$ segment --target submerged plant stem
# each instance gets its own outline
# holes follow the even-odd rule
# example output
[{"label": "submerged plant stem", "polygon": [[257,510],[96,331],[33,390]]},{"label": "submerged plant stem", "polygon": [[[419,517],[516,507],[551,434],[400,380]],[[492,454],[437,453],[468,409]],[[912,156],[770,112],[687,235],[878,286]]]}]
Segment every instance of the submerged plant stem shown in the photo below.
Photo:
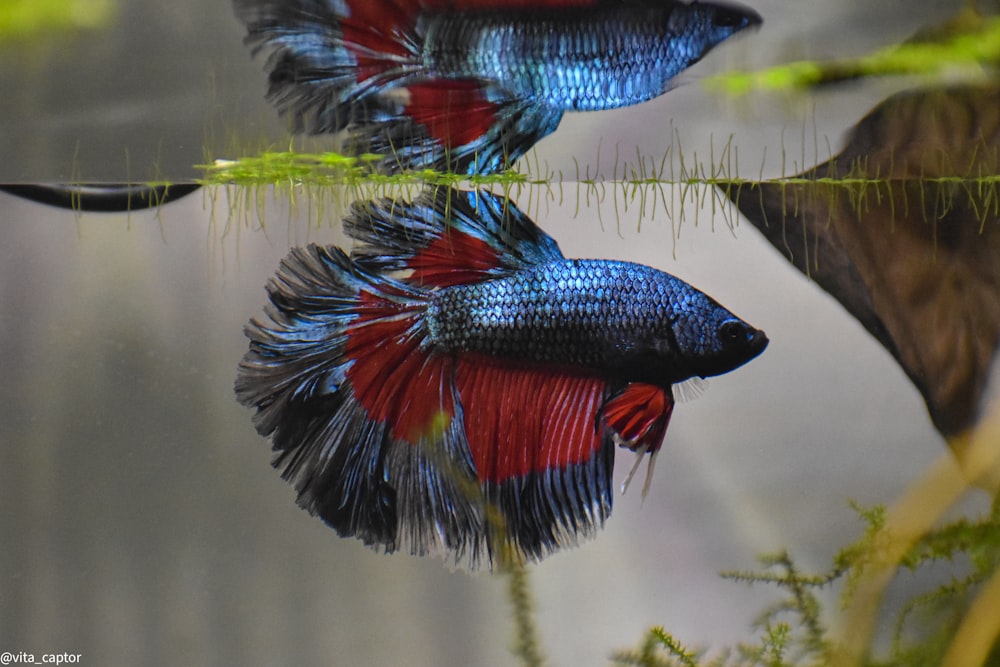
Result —
[{"label": "submerged plant stem", "polygon": [[513,652],[525,667],[540,667],[545,664],[538,639],[529,579],[527,570],[521,564],[513,564],[506,574],[508,578],[508,592],[510,599],[515,627],[515,641]]},{"label": "submerged plant stem", "polygon": [[996,572],[970,608],[963,622],[960,626],[942,662],[945,667],[958,667],[962,665],[979,665],[986,664],[988,656],[1000,633],[1000,617],[995,613],[1000,606],[1000,572]]}]

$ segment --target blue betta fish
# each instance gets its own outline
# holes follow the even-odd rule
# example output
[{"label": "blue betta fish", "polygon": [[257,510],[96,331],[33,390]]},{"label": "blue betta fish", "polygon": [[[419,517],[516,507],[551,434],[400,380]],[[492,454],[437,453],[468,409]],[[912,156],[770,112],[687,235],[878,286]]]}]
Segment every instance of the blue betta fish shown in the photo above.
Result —
[{"label": "blue betta fish", "polygon": [[263,319],[248,323],[249,351],[241,362],[235,387],[239,402],[256,409],[256,430],[272,439],[276,467],[297,488],[299,504],[338,531],[384,552],[436,553],[471,568],[539,558],[597,532],[611,512],[615,445],[650,455],[649,474],[674,409],[673,384],[729,372],[759,355],[768,338],[683,280],[646,266],[620,261],[564,259],[556,243],[510,202],[491,194],[437,188],[411,201],[384,199],[355,204],[343,224],[357,244],[350,257],[338,248],[313,245],[292,250],[266,288],[270,299]]},{"label": "blue betta fish", "polygon": [[383,168],[428,167],[465,173],[488,173],[511,164],[557,127],[564,111],[612,109],[643,102],[665,93],[675,85],[675,77],[728,37],[762,21],[754,10],[734,5],[674,0],[235,0],[237,14],[248,26],[247,42],[257,51],[268,51],[269,97],[283,114],[291,114],[297,129],[319,134],[347,129],[350,150],[384,155]]}]

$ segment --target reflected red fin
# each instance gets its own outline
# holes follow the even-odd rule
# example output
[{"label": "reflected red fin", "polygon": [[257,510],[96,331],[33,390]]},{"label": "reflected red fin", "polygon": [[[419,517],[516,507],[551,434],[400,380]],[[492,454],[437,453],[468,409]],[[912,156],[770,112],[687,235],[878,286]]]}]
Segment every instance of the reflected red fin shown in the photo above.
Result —
[{"label": "reflected red fin", "polygon": [[600,421],[617,435],[622,445],[634,451],[641,449],[645,452],[655,453],[661,447],[674,406],[674,400],[671,392],[658,386],[642,383],[630,383],[624,389],[604,403],[600,410]]},{"label": "reflected red fin", "polygon": [[407,267],[414,271],[407,282],[418,285],[444,287],[479,282],[485,279],[491,271],[501,266],[497,252],[485,241],[463,232],[447,229],[444,234],[433,241],[407,261]]},{"label": "reflected red fin", "polygon": [[414,17],[421,12],[457,12],[473,10],[524,10],[581,7],[594,6],[605,0],[345,0],[345,5],[352,16],[366,17],[373,25],[381,25],[385,23],[385,16],[389,14],[393,15],[408,14]]},{"label": "reflected red fin", "polygon": [[606,383],[598,378],[558,373],[552,369],[510,366],[491,358],[475,355],[462,355],[456,363],[456,387],[461,398],[466,437],[481,482],[500,483],[532,473],[539,473],[586,462],[598,452],[602,444],[602,434],[596,427],[596,418],[605,394]]},{"label": "reflected red fin", "polygon": [[[361,83],[406,63],[411,67],[420,65],[420,53],[424,40],[419,26],[422,15],[489,10],[524,12],[545,8],[587,7],[597,4],[599,0],[323,0],[324,7],[316,9],[305,3],[290,3],[286,11],[306,24],[328,24],[334,36],[329,45],[342,46],[353,56],[357,82]],[[476,96],[465,82],[451,82],[457,84],[444,91],[426,91],[438,102],[456,110],[445,114],[432,113],[420,99],[424,91],[415,91],[418,106],[414,113],[425,117],[421,122],[428,126],[431,136],[453,146],[460,146],[481,135],[474,129],[491,127],[490,116],[495,117],[496,105],[491,105],[480,95]]]},{"label": "reflected red fin", "polygon": [[[416,18],[423,9],[424,0],[340,0],[347,9],[344,18],[357,25],[367,27],[370,31],[389,35],[399,28],[406,28],[414,22]],[[339,0],[333,0],[334,7]]]},{"label": "reflected red fin", "polygon": [[345,357],[354,361],[346,373],[358,401],[367,411],[369,418],[388,424],[394,437],[415,444],[422,437],[432,437],[446,428],[454,414],[454,406],[449,383],[452,373],[452,359],[420,350],[423,335],[419,320],[423,313],[422,306],[395,302],[363,290],[358,297],[358,316],[346,329]]},{"label": "reflected red fin", "polygon": [[428,135],[449,147],[456,147],[473,142],[488,132],[495,123],[502,105],[486,99],[481,85],[473,80],[458,80],[438,79],[407,86],[409,98],[405,106],[405,113],[427,129]]},{"label": "reflected red fin", "polygon": [[344,37],[356,45],[374,49],[379,44],[393,43],[402,45],[401,35],[411,34],[419,16],[423,13],[499,10],[512,11],[560,8],[587,7],[597,5],[602,0],[342,0],[347,10],[343,18]]},{"label": "reflected red fin", "polygon": [[356,58],[357,82],[362,82],[398,65],[398,58],[416,58],[413,34],[421,8],[419,2],[407,2],[396,0],[350,0],[346,2],[348,14],[341,19],[340,26],[344,47]]},{"label": "reflected red fin", "polygon": [[597,5],[602,0],[433,0],[424,4],[436,5],[440,7],[446,6],[456,11],[479,10],[489,9],[498,10],[529,10],[559,8],[588,7]]}]

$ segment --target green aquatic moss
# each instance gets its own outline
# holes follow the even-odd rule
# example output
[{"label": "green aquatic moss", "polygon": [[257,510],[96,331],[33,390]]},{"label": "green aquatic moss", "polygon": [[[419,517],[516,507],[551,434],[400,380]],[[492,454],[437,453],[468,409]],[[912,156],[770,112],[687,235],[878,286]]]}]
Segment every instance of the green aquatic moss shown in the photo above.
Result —
[{"label": "green aquatic moss", "polygon": [[[835,555],[829,571],[809,574],[800,571],[789,553],[781,552],[760,557],[760,570],[731,572],[721,575],[735,582],[772,587],[780,593],[778,601],[763,611],[754,624],[758,630],[758,641],[710,651],[692,649],[660,627],[649,629],[637,649],[621,650],[612,657],[613,665],[651,667],[787,667],[813,665],[841,664],[841,648],[826,620],[837,611],[823,608],[818,592],[839,585],[844,608],[854,595],[857,580],[879,564],[886,546],[896,538],[887,527],[885,507],[855,508],[865,524],[864,536]],[[958,626],[970,616],[974,598],[1000,569],[1000,502],[994,502],[991,512],[977,519],[961,518],[933,530],[918,538],[894,570],[894,579],[944,561],[958,564],[951,578],[903,603],[893,621],[889,647],[880,653],[860,652],[865,656],[859,664],[868,667],[909,667],[942,664],[952,645]],[[996,646],[983,664],[1000,664],[1000,650]],[[990,617],[998,610],[988,610]]]},{"label": "green aquatic moss", "polygon": [[217,160],[211,164],[199,166],[205,171],[204,183],[210,185],[231,185],[252,187],[274,185],[354,186],[371,185],[395,186],[421,184],[447,186],[461,186],[486,187],[493,185],[511,185],[528,183],[526,175],[510,170],[488,175],[468,175],[438,171],[430,169],[405,171],[391,174],[378,173],[371,168],[372,163],[380,159],[380,155],[349,156],[334,152],[310,153],[290,149],[283,151],[265,151],[256,155],[230,160]]},{"label": "green aquatic moss", "polygon": [[[301,152],[292,147],[279,151],[269,150],[236,159],[217,159],[211,163],[196,166],[204,172],[200,182],[205,186],[270,187],[340,187],[368,191],[417,186],[473,188],[527,189],[529,194],[541,187],[558,200],[584,193],[587,206],[593,201],[603,201],[609,193],[621,193],[623,200],[643,203],[640,218],[666,197],[667,190],[675,190],[685,199],[720,201],[729,194],[763,183],[790,186],[808,186],[831,193],[841,190],[854,194],[860,208],[869,196],[877,198],[905,179],[885,176],[870,168],[864,158],[857,158],[838,175],[798,174],[767,178],[760,174],[748,177],[738,174],[738,151],[731,138],[721,147],[712,146],[708,157],[685,153],[678,137],[659,160],[637,153],[632,160],[616,154],[610,170],[602,173],[600,153],[593,164],[577,165],[572,173],[555,172],[528,158],[514,168],[485,175],[469,175],[425,169],[386,174],[373,170],[371,165],[381,159],[379,155],[348,156],[335,152]],[[918,179],[929,186],[948,186],[957,198],[972,193],[987,201],[991,212],[1000,200],[994,191],[1000,186],[1000,174],[978,171],[974,173],[923,175]],[[566,185],[575,189],[575,193],[566,193]]]},{"label": "green aquatic moss", "polygon": [[979,74],[1000,67],[1000,17],[983,17],[971,9],[966,9],[939,31],[918,34],[915,40],[877,50],[864,56],[826,61],[798,61],[753,72],[730,72],[706,79],[706,86],[732,94],[745,94],[753,90],[768,90],[777,91],[807,88],[827,83],[877,76],[918,75],[937,77],[958,72]]}]

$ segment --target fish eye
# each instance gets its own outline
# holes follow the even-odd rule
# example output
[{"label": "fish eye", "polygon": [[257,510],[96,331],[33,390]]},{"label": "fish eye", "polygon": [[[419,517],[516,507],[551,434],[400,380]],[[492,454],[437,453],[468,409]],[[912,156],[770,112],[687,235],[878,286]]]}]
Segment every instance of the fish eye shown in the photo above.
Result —
[{"label": "fish eye", "polygon": [[724,347],[729,348],[745,345],[748,339],[748,334],[747,329],[740,321],[729,320],[721,324],[718,330],[718,336]]},{"label": "fish eye", "polygon": [[739,26],[743,24],[746,18],[740,13],[735,11],[731,11],[723,9],[715,14],[712,19],[713,26],[726,28]]}]

